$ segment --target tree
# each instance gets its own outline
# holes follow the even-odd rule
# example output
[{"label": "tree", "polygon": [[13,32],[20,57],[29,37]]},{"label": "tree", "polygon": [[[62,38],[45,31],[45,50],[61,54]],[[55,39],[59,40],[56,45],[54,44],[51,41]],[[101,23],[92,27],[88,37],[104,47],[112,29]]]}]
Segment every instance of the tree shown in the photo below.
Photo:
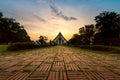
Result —
[{"label": "tree", "polygon": [[[27,33],[25,29],[23,28],[24,29],[19,29],[14,35],[14,37],[16,37],[15,41],[26,42],[26,41],[29,42],[30,40],[30,38]],[[17,37],[18,36],[20,37]]]},{"label": "tree", "polygon": [[88,25],[84,25],[86,26],[79,29],[79,34],[80,32],[81,37],[83,37],[86,42],[86,44],[88,44],[89,45],[93,39],[94,34],[95,32],[94,25],[92,24]]},{"label": "tree", "polygon": [[13,42],[11,43],[18,42],[29,42],[30,40],[30,38],[27,33],[23,26],[19,25],[21,24],[17,22],[16,21],[15,19],[3,17],[2,13],[0,13],[0,43],[6,43]]},{"label": "tree", "polygon": [[69,41],[70,44],[75,45],[80,45],[80,35],[78,34],[74,34],[73,36]]},{"label": "tree", "polygon": [[96,25],[96,29],[98,29],[98,32],[100,37],[95,40],[101,40],[102,42],[102,44],[107,45],[112,44],[113,43],[112,39],[115,38],[119,38],[120,32],[120,14],[113,12],[108,12],[104,11],[106,12],[101,13],[97,16],[95,17]]},{"label": "tree", "polygon": [[3,15],[0,11],[0,18],[4,17],[3,16]]},{"label": "tree", "polygon": [[42,34],[39,38],[39,43],[40,41],[41,45],[46,44],[48,39],[47,38],[46,36],[42,36]]},{"label": "tree", "polygon": [[73,36],[69,41],[70,44],[75,45],[90,45],[90,44],[93,40],[94,34],[95,32],[94,25],[92,24],[88,25],[84,25],[86,26],[84,27],[79,28],[79,34],[74,34]]}]

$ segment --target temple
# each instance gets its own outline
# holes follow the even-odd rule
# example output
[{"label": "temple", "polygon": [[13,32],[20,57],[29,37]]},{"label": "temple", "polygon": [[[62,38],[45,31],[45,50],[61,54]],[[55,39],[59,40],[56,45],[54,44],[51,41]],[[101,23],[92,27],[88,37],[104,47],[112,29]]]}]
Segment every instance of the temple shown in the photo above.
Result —
[{"label": "temple", "polygon": [[55,44],[60,45],[67,45],[67,41],[63,36],[60,31],[59,33],[55,39],[53,41]]}]

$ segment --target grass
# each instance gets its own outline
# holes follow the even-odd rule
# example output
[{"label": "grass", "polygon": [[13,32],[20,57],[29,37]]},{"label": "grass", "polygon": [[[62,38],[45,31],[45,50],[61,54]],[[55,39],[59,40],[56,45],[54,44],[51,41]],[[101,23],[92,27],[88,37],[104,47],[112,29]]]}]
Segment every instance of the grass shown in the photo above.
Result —
[{"label": "grass", "polygon": [[[103,49],[104,50],[100,49],[101,50],[97,49],[99,50],[95,49],[93,49],[86,47],[88,48],[84,47],[84,49],[82,46],[82,48],[79,46],[71,46],[71,48],[82,50],[91,52],[99,54],[111,54],[120,55],[120,47],[112,46],[105,46],[101,45],[101,46]],[[94,47],[95,47],[95,46],[94,45]],[[106,49],[108,50],[105,50]]]},{"label": "grass", "polygon": [[38,48],[28,49],[15,51],[8,51],[7,49],[9,45],[0,45],[0,55],[4,56],[5,55],[9,55],[7,54],[14,55],[23,54],[23,53],[31,51],[38,50],[45,48],[55,47],[53,46],[47,46]]},{"label": "grass", "polygon": [[118,46],[110,46],[113,48],[120,50],[120,47]]},{"label": "grass", "polygon": [[7,50],[8,45],[0,45],[0,52],[3,52]]}]

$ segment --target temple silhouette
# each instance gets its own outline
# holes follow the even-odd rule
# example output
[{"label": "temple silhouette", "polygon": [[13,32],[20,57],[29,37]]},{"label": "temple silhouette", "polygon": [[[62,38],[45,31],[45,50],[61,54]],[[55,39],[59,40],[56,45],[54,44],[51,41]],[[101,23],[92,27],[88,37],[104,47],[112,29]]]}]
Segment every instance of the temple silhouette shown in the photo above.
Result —
[{"label": "temple silhouette", "polygon": [[53,41],[55,44],[60,45],[67,45],[67,41],[64,37],[60,31],[59,33],[55,38]]}]

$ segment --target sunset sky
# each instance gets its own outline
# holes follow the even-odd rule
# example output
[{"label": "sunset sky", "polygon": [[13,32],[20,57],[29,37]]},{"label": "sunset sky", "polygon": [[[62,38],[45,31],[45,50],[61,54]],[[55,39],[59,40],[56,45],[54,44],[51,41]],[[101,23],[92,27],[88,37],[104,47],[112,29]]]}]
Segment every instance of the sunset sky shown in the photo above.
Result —
[{"label": "sunset sky", "polygon": [[48,37],[49,39],[53,40],[60,31],[63,35],[64,35],[67,40],[71,38],[74,33],[78,33],[79,28],[85,26],[83,25],[91,24],[95,24],[94,18],[100,13],[104,11],[114,11],[118,13],[120,13],[120,0],[0,0],[0,12],[2,12],[3,13],[5,17],[13,18],[17,20],[20,24],[24,26],[24,27],[28,33],[32,40],[37,40],[40,35],[44,35]]}]

